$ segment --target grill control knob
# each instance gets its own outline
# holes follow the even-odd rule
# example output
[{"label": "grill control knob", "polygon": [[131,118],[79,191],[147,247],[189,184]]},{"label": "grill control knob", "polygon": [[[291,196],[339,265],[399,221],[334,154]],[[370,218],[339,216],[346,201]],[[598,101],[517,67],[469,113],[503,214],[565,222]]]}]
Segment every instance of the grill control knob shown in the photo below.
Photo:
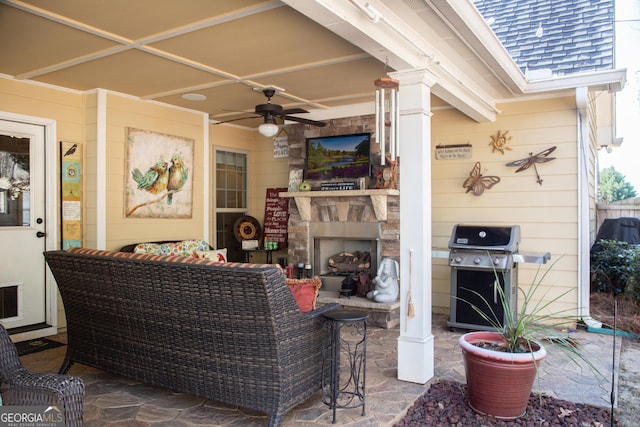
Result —
[{"label": "grill control knob", "polygon": [[474,263],[475,264],[480,264],[481,260],[480,257],[476,257],[476,259],[475,257],[473,261]]},{"label": "grill control knob", "polygon": [[495,265],[499,265],[500,263],[500,259],[496,257],[496,258],[493,259],[493,264]]},{"label": "grill control knob", "polygon": [[454,262],[459,263],[462,261],[462,257],[458,256],[457,255],[454,259]]}]

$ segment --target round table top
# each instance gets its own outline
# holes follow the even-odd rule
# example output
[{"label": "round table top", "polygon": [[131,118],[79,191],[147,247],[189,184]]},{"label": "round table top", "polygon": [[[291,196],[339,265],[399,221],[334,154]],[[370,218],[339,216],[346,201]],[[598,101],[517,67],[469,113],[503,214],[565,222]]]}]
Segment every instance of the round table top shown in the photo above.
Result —
[{"label": "round table top", "polygon": [[324,317],[330,320],[337,321],[347,322],[348,321],[361,321],[366,320],[370,315],[366,312],[361,311],[345,310],[339,309],[341,310],[333,310],[323,314]]}]

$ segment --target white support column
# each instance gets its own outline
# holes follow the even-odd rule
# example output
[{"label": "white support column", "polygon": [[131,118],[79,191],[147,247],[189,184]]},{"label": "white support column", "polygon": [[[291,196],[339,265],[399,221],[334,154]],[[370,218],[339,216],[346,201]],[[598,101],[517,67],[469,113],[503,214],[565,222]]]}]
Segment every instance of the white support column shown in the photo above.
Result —
[{"label": "white support column", "polygon": [[[401,260],[400,285],[401,316],[400,335],[398,342],[398,379],[423,384],[434,376],[434,338],[432,332],[431,233],[431,123],[430,100],[431,87],[437,78],[428,70],[411,70],[390,74],[400,82],[400,129],[399,140],[401,156],[400,161],[400,256]],[[412,298],[415,315],[408,317],[409,291]]]}]

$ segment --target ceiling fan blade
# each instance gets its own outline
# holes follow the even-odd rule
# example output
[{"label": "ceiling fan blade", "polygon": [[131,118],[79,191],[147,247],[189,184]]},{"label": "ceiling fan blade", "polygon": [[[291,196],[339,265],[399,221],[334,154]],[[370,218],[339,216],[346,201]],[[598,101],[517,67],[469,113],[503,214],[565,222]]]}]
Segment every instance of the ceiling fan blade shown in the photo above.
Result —
[{"label": "ceiling fan blade", "polygon": [[260,115],[253,115],[255,116],[250,116],[232,119],[227,120],[217,121],[217,119],[212,118],[212,120],[216,120],[217,122],[212,124],[220,124],[227,123],[244,120],[253,119],[261,117]]},{"label": "ceiling fan blade", "polygon": [[301,123],[319,127],[324,127],[328,123],[324,122],[316,121],[308,119],[290,116],[282,116],[282,118],[286,120],[295,121]]},{"label": "ceiling fan blade", "polygon": [[308,113],[308,111],[300,108],[292,108],[294,109],[289,109],[283,110],[278,113],[281,116],[289,115],[291,114],[295,114]]}]

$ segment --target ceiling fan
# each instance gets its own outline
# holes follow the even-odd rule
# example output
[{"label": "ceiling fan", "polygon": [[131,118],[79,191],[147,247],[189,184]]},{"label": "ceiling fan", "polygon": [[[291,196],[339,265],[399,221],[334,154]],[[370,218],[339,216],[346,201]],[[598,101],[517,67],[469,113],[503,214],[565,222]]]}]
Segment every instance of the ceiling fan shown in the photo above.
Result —
[{"label": "ceiling fan", "polygon": [[[277,119],[293,121],[319,127],[324,127],[327,123],[298,117],[291,116],[291,114],[295,114],[308,113],[308,111],[300,108],[285,109],[280,105],[271,103],[271,99],[275,94],[277,90],[273,87],[266,87],[261,90],[267,98],[267,103],[255,105],[254,117],[263,117],[265,122],[258,127],[261,134],[267,137],[275,136],[279,129],[276,122]],[[217,124],[247,119],[247,117],[218,122]]]}]

